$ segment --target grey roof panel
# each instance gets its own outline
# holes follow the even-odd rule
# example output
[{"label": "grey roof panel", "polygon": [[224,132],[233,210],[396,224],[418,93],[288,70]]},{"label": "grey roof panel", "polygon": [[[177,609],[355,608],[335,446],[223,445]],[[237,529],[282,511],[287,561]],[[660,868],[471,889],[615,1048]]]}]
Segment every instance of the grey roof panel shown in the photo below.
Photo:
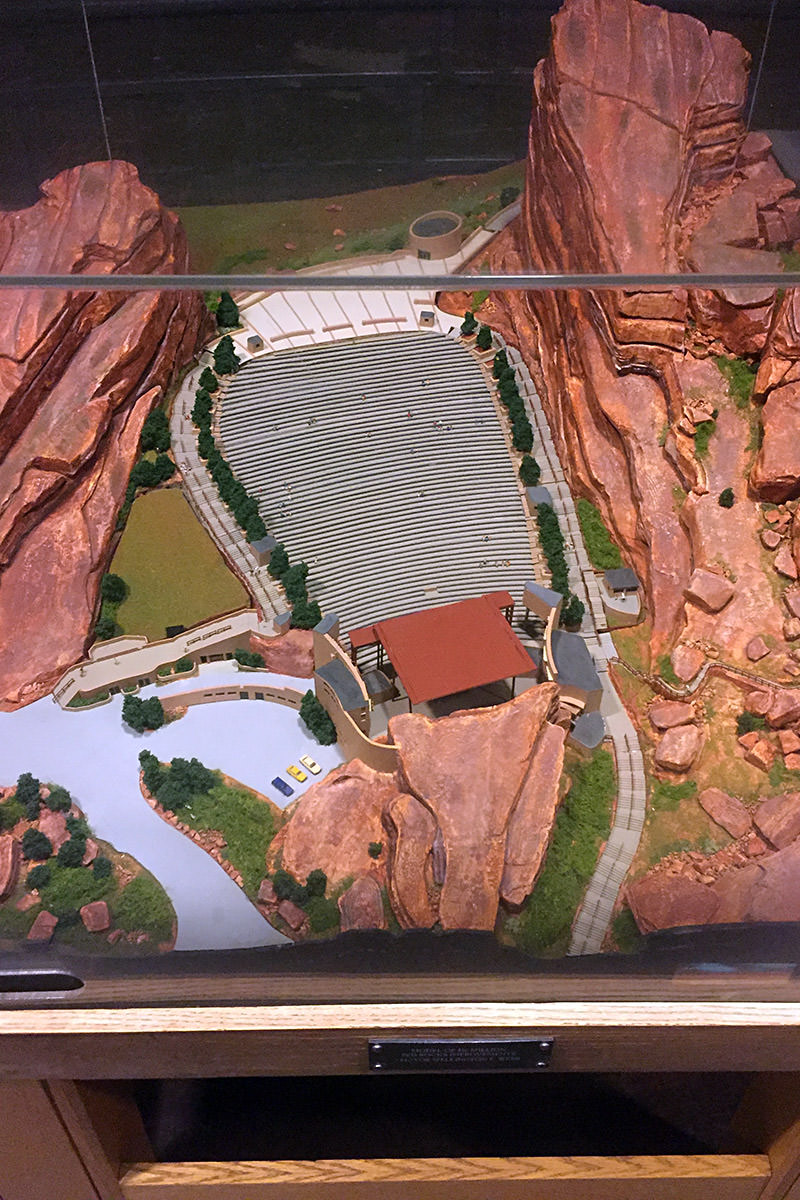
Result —
[{"label": "grey roof panel", "polygon": [[551,494],[547,487],[539,485],[534,487],[529,487],[526,489],[528,500],[531,505],[536,505],[545,504],[552,507],[553,503]]},{"label": "grey roof panel", "polygon": [[593,659],[584,640],[580,635],[560,630],[554,630],[552,636],[552,647],[558,683],[568,686],[574,686],[588,693],[603,688],[595,667]]},{"label": "grey roof panel", "polygon": [[594,749],[602,742],[606,734],[606,724],[600,712],[581,713],[574,723],[571,733],[572,738],[588,749]]},{"label": "grey roof panel", "polygon": [[634,571],[629,568],[617,568],[604,571],[604,579],[610,591],[621,591],[638,590],[640,583]]},{"label": "grey roof panel", "polygon": [[548,588],[534,581],[528,581],[525,585],[525,590],[540,598],[545,603],[554,608],[563,598],[562,593],[556,591]]},{"label": "grey roof panel", "polygon": [[315,673],[332,687],[339,699],[344,710],[348,712],[365,707],[366,702],[363,695],[351,673],[339,659],[334,659],[318,668]]}]

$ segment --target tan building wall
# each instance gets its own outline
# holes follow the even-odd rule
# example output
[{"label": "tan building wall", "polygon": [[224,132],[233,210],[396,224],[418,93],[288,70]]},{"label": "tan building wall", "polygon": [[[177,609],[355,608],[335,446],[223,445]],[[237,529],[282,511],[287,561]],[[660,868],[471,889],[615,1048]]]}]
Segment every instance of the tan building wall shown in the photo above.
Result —
[{"label": "tan building wall", "polygon": [[278,703],[299,710],[304,693],[291,689],[277,688],[273,686],[260,686],[254,682],[246,685],[227,685],[214,688],[200,688],[182,693],[175,693],[162,698],[162,705],[165,712],[171,713],[180,708],[202,704],[231,700],[240,700],[243,695],[246,700],[262,700]]},{"label": "tan building wall", "polygon": [[369,736],[371,707],[363,680],[347,654],[334,638],[314,631],[314,654],[315,668],[321,667],[335,658],[342,663],[357,682],[364,699],[364,709],[352,716],[344,711],[337,695],[325,680],[315,674],[314,683],[317,697],[333,721],[337,731],[338,740],[346,759],[357,758],[375,770],[389,772],[395,770],[399,762],[396,748],[370,740]]},{"label": "tan building wall", "polygon": [[[425,256],[434,259],[443,259],[457,254],[461,246],[462,238],[462,219],[458,214],[443,210],[437,210],[423,215],[416,219],[409,228],[409,249],[418,255],[421,250]],[[425,236],[415,232],[421,223],[437,218],[449,218],[456,222],[453,228],[443,233],[432,236]]]}]

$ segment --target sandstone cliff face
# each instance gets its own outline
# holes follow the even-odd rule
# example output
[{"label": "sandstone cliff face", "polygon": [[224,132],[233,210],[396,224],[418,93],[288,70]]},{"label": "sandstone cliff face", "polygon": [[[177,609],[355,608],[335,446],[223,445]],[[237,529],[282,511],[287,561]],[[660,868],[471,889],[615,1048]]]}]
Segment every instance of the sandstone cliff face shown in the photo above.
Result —
[{"label": "sandstone cliff face", "polygon": [[[374,772],[358,760],[340,766],[305,792],[269,850],[272,864],[280,851],[282,866],[303,882],[312,869],[322,867],[332,885],[352,876],[386,884],[391,907],[402,928],[494,929],[500,900],[517,907],[529,896],[544,859],[559,802],[565,731],[547,722],[557,702],[557,686],[550,683],[526,690],[519,698],[495,708],[460,712],[436,720],[414,713],[391,719],[388,738],[398,747],[400,766],[395,774]],[[381,842],[386,850],[377,861],[369,856],[369,842]],[[374,885],[358,885],[374,897]]]},{"label": "sandstone cliff face", "polygon": [[[4,647],[0,669],[0,707],[10,709],[39,698],[84,650],[117,513],[138,448],[142,422],[161,397],[175,368],[190,358],[205,318],[201,296],[181,293],[94,293],[28,290],[0,292],[0,643]],[[185,237],[175,215],[167,211],[129,163],[91,163],[65,172],[42,186],[42,199],[30,209],[0,214],[0,270],[7,274],[40,273],[180,273],[189,269]]]},{"label": "sandstone cliff face", "polygon": [[[742,271],[782,269],[776,248],[800,236],[799,199],[778,168],[763,134],[746,136],[741,117],[750,58],[734,37],[710,31],[693,18],[629,0],[567,0],[553,21],[551,52],[536,68],[525,195],[520,217],[488,249],[491,270],[605,272]],[[654,621],[654,651],[675,640],[685,620],[683,589],[696,566],[759,562],[754,522],[742,520],[742,509],[714,512],[720,488],[741,482],[728,474],[751,464],[750,431],[708,354],[764,355],[756,393],[767,400],[764,443],[753,473],[753,485],[772,499],[800,488],[800,462],[783,435],[797,424],[795,387],[800,387],[800,311],[793,295],[784,297],[777,322],[774,291],[751,286],[711,292],[493,293],[486,319],[519,347],[534,373],[572,488],[595,501],[629,562],[644,581]],[[721,412],[707,460],[699,461],[684,410],[702,402]],[[745,614],[733,608],[717,641],[736,658],[744,651],[736,632]],[[761,589],[756,608],[765,614],[775,606],[767,588]],[[680,493],[689,493],[691,505],[683,509]]]}]

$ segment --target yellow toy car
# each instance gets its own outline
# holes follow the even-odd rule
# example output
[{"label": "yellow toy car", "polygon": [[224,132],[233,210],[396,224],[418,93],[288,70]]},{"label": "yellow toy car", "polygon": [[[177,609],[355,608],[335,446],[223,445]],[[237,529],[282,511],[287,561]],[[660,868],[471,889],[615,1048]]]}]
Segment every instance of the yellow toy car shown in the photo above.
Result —
[{"label": "yellow toy car", "polygon": [[307,775],[298,767],[292,764],[286,768],[287,773],[300,783],[307,781]]},{"label": "yellow toy car", "polygon": [[308,755],[302,755],[299,760],[302,765],[312,774],[316,775],[321,772],[321,768],[319,764]]}]

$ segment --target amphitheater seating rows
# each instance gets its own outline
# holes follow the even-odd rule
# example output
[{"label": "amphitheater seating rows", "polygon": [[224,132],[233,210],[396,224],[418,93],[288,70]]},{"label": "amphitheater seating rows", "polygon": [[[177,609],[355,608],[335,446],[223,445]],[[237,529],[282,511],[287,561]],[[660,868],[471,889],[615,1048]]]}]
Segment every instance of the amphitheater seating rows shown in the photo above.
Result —
[{"label": "amphitheater seating rows", "polygon": [[[497,589],[509,589],[519,603],[532,567],[530,544],[515,475],[485,380],[473,357],[461,345],[439,333],[413,329],[268,354],[248,362],[226,387],[221,403],[220,434],[226,457],[243,485],[257,496],[270,532],[285,543],[293,560],[305,559],[310,564],[309,591],[326,610],[339,613],[344,631],[371,621]],[[320,316],[332,321],[336,315],[328,296]]]}]

